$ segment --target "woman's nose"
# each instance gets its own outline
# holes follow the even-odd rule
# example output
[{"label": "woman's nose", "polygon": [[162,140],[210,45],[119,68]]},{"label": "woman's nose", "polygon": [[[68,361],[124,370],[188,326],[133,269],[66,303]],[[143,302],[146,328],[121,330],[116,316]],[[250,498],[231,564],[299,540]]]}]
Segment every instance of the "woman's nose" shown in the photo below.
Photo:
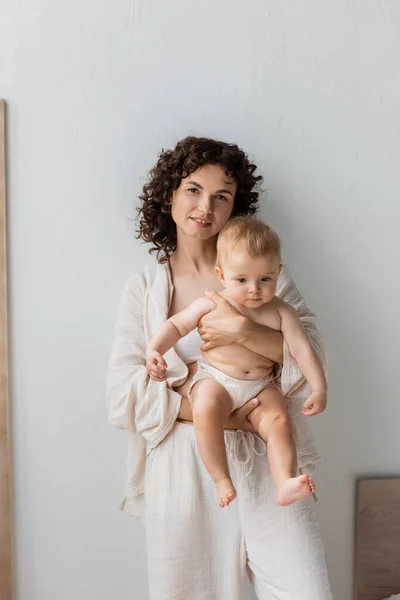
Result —
[{"label": "woman's nose", "polygon": [[200,200],[199,205],[199,210],[204,214],[209,215],[207,214],[212,214],[212,198],[206,195],[203,195]]}]

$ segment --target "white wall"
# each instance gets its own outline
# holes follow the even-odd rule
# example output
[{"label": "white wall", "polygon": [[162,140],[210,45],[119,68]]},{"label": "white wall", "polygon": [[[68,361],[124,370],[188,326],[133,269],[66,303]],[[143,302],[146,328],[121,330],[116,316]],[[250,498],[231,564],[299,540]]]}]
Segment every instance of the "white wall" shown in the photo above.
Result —
[{"label": "white wall", "polygon": [[112,598],[147,599],[142,525],[117,512],[124,479],[126,436],[106,423],[104,379],[117,303],[123,280],[142,265],[147,251],[133,238],[133,208],[144,177],[162,147],[169,147],[187,133],[204,134],[238,142],[256,159],[270,192],[262,212],[283,236],[286,260],[308,302],[317,313],[330,347],[330,412],[314,421],[320,449],[325,458],[319,473],[320,517],[336,599],[351,600],[355,478],[361,475],[400,474],[398,426],[400,414],[394,375],[398,360],[400,280],[398,273],[400,205],[398,194],[399,136],[400,4],[394,0],[280,2],[276,0],[186,2],[182,0],[103,1],[3,0],[0,9],[0,95],[8,101],[9,232],[12,393],[12,440],[15,478],[16,567],[16,600],[108,600]]}]

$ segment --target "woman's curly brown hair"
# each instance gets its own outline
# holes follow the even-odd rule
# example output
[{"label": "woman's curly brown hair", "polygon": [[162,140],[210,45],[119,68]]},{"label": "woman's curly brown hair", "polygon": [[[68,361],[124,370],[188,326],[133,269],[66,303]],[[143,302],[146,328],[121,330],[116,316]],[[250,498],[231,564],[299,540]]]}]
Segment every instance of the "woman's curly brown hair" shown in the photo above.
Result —
[{"label": "woman's curly brown hair", "polygon": [[196,170],[208,164],[219,165],[224,169],[225,173],[235,181],[237,185],[232,216],[254,215],[258,208],[258,186],[262,180],[261,176],[253,175],[258,167],[251,163],[247,155],[236,145],[205,138],[188,137],[178,142],[174,150],[162,151],[156,165],[150,172],[150,181],[144,185],[142,193],[139,197],[142,205],[137,209],[139,220],[139,226],[137,230],[137,237],[153,244],[149,252],[156,252],[158,262],[165,262],[174,251],[177,243],[176,226],[171,216],[170,205],[172,194],[179,186],[182,179],[187,177]]}]

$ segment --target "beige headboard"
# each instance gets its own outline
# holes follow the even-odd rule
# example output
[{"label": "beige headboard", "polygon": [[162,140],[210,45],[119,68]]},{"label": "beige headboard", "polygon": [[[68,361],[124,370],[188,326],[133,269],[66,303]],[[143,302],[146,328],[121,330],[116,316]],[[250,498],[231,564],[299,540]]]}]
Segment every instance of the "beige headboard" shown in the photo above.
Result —
[{"label": "beige headboard", "polygon": [[381,600],[394,594],[400,593],[400,478],[392,479],[364,479],[357,482],[356,530],[355,551],[355,578],[356,600]]}]

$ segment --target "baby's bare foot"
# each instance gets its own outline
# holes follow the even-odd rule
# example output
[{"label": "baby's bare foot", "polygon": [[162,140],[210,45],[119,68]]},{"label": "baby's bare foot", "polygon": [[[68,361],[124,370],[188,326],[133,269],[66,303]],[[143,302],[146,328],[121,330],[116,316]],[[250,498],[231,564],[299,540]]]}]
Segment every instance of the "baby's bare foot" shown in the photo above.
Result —
[{"label": "baby's bare foot", "polygon": [[303,474],[297,477],[291,478],[285,481],[280,487],[277,492],[278,503],[282,506],[287,506],[308,496],[314,493],[316,488],[314,482],[308,475]]},{"label": "baby's bare foot", "polygon": [[226,477],[216,482],[217,491],[219,500],[219,507],[223,508],[229,505],[231,501],[235,499],[237,494],[230,477]]}]

